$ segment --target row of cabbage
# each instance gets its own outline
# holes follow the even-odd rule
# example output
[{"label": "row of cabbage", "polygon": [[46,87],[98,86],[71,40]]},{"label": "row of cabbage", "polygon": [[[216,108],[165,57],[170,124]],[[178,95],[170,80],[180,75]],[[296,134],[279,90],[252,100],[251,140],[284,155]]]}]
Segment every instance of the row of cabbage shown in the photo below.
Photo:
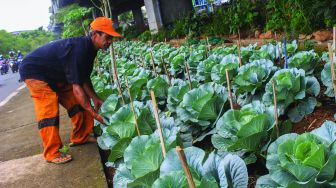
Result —
[{"label": "row of cabbage", "polygon": [[[336,153],[334,146],[336,127],[331,121],[314,132],[301,135],[289,134],[292,127],[291,122],[299,122],[306,115],[312,113],[317,104],[316,96],[320,93],[320,84],[314,74],[315,69],[322,60],[328,62],[328,57],[324,54],[321,59],[314,51],[305,51],[297,52],[297,45],[295,41],[287,45],[288,69],[283,69],[281,44],[267,44],[258,49],[255,44],[240,48],[241,66],[236,46],[210,48],[205,45],[183,46],[176,48],[164,43],[159,43],[151,47],[141,42],[119,42],[116,46],[115,53],[117,57],[117,70],[122,89],[123,101],[111,77],[111,58],[109,53],[101,53],[96,71],[92,76],[92,82],[98,94],[106,100],[101,109],[107,126],[98,124],[101,128],[101,135],[98,139],[99,146],[103,149],[111,151],[107,165],[114,166],[117,170],[114,180],[114,187],[188,187],[187,181],[174,148],[178,145],[185,148],[188,163],[197,187],[247,187],[248,179],[246,164],[256,163],[257,158],[266,158],[269,174],[258,179],[257,187],[295,187],[299,185],[320,186],[331,186],[335,184],[335,168],[328,168]],[[160,141],[156,127],[149,90],[154,91],[157,99],[167,154],[164,158],[160,148]],[[330,63],[326,63],[321,73],[321,81],[327,88],[326,94],[333,97],[331,78]],[[282,136],[277,139],[277,132],[275,128],[275,118],[272,82],[274,80],[280,119],[279,131]],[[226,70],[228,71],[234,100],[237,104],[235,109],[229,109]],[[211,144],[203,150],[192,145],[205,141],[203,140],[211,136]],[[134,117],[126,82],[128,83],[136,117]],[[186,71],[190,72],[190,82],[188,78]],[[320,164],[312,164],[317,159]],[[139,130],[135,129],[138,123]],[[330,134],[327,138],[324,134]]]}]

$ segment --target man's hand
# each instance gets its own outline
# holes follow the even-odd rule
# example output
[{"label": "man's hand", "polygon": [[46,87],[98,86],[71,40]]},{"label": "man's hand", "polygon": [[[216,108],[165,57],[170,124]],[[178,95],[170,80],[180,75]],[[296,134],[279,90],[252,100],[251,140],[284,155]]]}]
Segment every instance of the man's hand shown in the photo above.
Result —
[{"label": "man's hand", "polygon": [[104,125],[105,125],[103,118],[100,114],[96,113],[94,116],[95,119]]},{"label": "man's hand", "polygon": [[94,109],[97,113],[98,112],[104,101],[98,98],[94,98],[96,99],[92,99],[94,104]]},{"label": "man's hand", "polygon": [[[80,105],[94,117],[94,119],[95,119],[101,123],[105,124],[102,116],[98,114],[98,110],[97,110],[93,109],[89,101],[89,99],[88,97],[81,86],[77,84],[73,84],[73,92],[75,96],[75,97]],[[99,107],[97,108],[99,109],[102,103],[102,102],[99,98],[95,98],[94,102],[95,108]]]}]

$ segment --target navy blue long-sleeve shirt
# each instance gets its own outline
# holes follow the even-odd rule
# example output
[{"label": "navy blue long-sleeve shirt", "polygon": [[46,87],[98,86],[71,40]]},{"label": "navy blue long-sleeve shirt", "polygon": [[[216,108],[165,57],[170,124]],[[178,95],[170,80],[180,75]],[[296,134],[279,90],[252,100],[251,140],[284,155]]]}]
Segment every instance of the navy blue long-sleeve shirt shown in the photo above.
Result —
[{"label": "navy blue long-sleeve shirt", "polygon": [[91,38],[87,36],[83,37],[76,37],[58,40],[49,43],[36,49],[25,57],[21,63],[19,72],[22,80],[29,79],[34,79],[41,80],[47,82],[51,86],[59,82],[74,84],[78,84],[82,85],[85,80],[89,78],[93,68],[93,63],[95,58],[97,54],[97,50],[95,50]]}]

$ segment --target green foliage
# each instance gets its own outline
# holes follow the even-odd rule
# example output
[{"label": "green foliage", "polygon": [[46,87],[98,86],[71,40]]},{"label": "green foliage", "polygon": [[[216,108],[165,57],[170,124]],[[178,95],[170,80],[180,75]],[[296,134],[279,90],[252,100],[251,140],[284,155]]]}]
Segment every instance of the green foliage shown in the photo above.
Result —
[{"label": "green foliage", "polygon": [[144,32],[138,36],[138,39],[143,42],[146,42],[152,39],[152,36],[149,30],[148,30]]},{"label": "green foliage", "polygon": [[64,30],[63,28],[62,38],[65,38],[79,36],[84,36],[87,31],[88,26],[91,21],[89,18],[91,15],[93,8],[80,7],[76,4],[73,4],[60,10],[56,15],[56,22],[60,22],[64,24]]},{"label": "green foliage", "polygon": [[55,39],[55,36],[50,32],[45,31],[42,27],[41,27],[36,30],[28,31],[23,32],[17,35],[14,35],[5,31],[6,30],[0,30],[0,54],[7,55],[9,51],[14,50],[19,50],[24,54],[26,54],[30,52],[34,49],[42,45]]}]

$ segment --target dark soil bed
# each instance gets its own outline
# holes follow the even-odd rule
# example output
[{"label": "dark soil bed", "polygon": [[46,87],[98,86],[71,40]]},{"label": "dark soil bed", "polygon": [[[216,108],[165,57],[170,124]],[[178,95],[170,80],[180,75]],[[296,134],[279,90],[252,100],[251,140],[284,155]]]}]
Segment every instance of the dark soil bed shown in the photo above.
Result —
[{"label": "dark soil bed", "polygon": [[293,132],[300,134],[305,132],[309,132],[315,129],[320,127],[326,120],[333,121],[335,121],[334,115],[336,112],[336,102],[334,98],[328,97],[324,94],[325,89],[326,88],[321,86],[321,91],[318,97],[317,96],[317,100],[320,104],[320,106],[315,108],[314,112],[304,117],[300,122],[293,124]]}]

